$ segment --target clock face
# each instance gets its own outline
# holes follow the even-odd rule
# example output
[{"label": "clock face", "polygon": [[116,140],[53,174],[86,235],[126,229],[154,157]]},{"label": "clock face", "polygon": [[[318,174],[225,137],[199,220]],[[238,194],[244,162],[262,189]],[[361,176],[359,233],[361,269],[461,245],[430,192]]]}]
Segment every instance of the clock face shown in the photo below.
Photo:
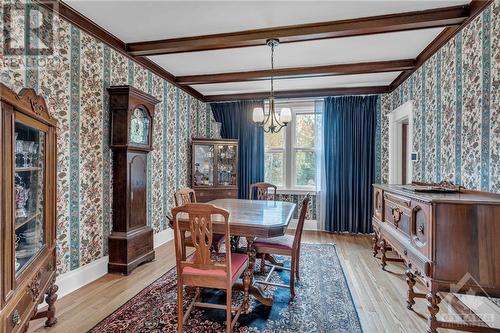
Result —
[{"label": "clock face", "polygon": [[134,143],[147,145],[149,140],[149,123],[150,125],[149,118],[145,110],[141,108],[136,108],[132,114],[130,125],[130,142]]}]

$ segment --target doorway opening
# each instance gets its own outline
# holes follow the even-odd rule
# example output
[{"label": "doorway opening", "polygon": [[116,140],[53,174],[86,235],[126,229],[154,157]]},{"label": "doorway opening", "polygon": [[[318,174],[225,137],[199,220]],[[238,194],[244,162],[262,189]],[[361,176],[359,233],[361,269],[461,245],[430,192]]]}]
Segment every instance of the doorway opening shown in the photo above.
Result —
[{"label": "doorway opening", "polygon": [[411,153],[413,145],[412,139],[413,135],[412,127],[413,125],[413,104],[412,100],[407,102],[391,112],[388,117],[389,119],[389,184],[408,184],[412,182],[412,170]]}]

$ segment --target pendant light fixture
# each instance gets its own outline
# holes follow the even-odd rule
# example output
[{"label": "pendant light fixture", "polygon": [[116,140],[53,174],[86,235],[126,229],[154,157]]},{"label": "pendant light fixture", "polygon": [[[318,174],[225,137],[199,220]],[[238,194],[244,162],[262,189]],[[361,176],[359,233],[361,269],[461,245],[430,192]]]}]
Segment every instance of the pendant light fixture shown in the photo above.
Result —
[{"label": "pendant light fixture", "polygon": [[279,115],[275,108],[274,85],[274,48],[279,45],[279,39],[268,39],[266,43],[271,49],[271,87],[269,99],[269,111],[266,115],[262,107],[257,107],[253,109],[253,121],[258,125],[262,127],[266,133],[277,133],[291,121],[291,108],[281,108]]}]

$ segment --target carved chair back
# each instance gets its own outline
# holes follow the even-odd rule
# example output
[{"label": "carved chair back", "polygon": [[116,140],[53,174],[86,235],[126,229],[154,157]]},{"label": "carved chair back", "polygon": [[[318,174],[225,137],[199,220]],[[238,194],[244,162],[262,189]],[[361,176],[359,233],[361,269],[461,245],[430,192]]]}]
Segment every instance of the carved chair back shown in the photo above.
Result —
[{"label": "carved chair back", "polygon": [[[178,276],[180,275],[185,267],[190,267],[203,270],[211,270],[215,269],[225,271],[230,282],[231,266],[231,251],[229,239],[229,213],[226,209],[219,208],[211,204],[199,203],[189,203],[172,209],[172,214],[174,221],[174,239],[175,245]],[[223,261],[215,261],[211,256],[211,250],[213,239],[213,223],[212,218],[215,214],[223,217],[224,223],[225,249],[225,256]],[[195,250],[194,255],[192,260],[182,260],[182,254],[185,249],[181,239],[181,231],[179,225],[179,217],[183,220],[189,220],[189,229]]]},{"label": "carved chair back", "polygon": [[298,221],[297,227],[295,231],[293,246],[293,251],[297,253],[300,249],[301,238],[302,236],[304,225],[308,207],[310,200],[310,195],[308,192],[303,200],[301,208]]},{"label": "carved chair back", "polygon": [[197,202],[196,195],[195,191],[193,189],[189,188],[182,188],[175,192],[174,196],[175,206],[182,206],[189,203],[195,203]]},{"label": "carved chair back", "polygon": [[[264,200],[268,200],[270,199],[269,192],[269,188],[273,189],[273,193],[272,196],[273,200],[276,200],[276,196],[277,186],[274,185],[269,183],[263,182],[259,182],[257,183],[251,184],[249,188],[249,199]],[[254,189],[256,189],[256,194],[254,197]]]}]

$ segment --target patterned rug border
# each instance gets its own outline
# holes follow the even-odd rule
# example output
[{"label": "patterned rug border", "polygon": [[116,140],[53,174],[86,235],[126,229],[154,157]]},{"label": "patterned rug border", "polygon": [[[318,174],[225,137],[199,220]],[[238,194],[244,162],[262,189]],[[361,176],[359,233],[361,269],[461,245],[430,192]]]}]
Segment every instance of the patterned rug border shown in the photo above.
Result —
[{"label": "patterned rug border", "polygon": [[322,245],[331,246],[335,249],[335,253],[341,267],[343,278],[349,292],[350,299],[354,307],[354,308],[358,322],[359,322],[361,331],[364,332],[363,325],[358,312],[352,293],[346,274],[344,267],[344,265],[340,259],[339,255],[338,254],[337,248],[335,243],[319,243],[301,242],[301,244]]},{"label": "patterned rug border", "polygon": [[[343,278],[348,290],[350,299],[352,304],[362,333],[364,333],[363,325],[360,319],[359,313],[353,298],[351,289],[345,272],[344,265],[340,259],[338,253],[337,248],[335,243],[321,243],[307,242],[303,242],[300,244],[316,245],[328,247],[333,247],[334,250],[341,268]],[[112,316],[126,306],[142,293],[146,292],[148,290],[153,288],[156,282],[162,278],[167,274],[176,269],[175,264],[174,266],[161,275],[157,278],[148,284],[148,285],[132,296],[125,302],[113,311],[107,315],[101,320],[92,326],[86,333],[89,333],[106,320]],[[187,257],[192,257],[192,254],[189,256]]]}]

